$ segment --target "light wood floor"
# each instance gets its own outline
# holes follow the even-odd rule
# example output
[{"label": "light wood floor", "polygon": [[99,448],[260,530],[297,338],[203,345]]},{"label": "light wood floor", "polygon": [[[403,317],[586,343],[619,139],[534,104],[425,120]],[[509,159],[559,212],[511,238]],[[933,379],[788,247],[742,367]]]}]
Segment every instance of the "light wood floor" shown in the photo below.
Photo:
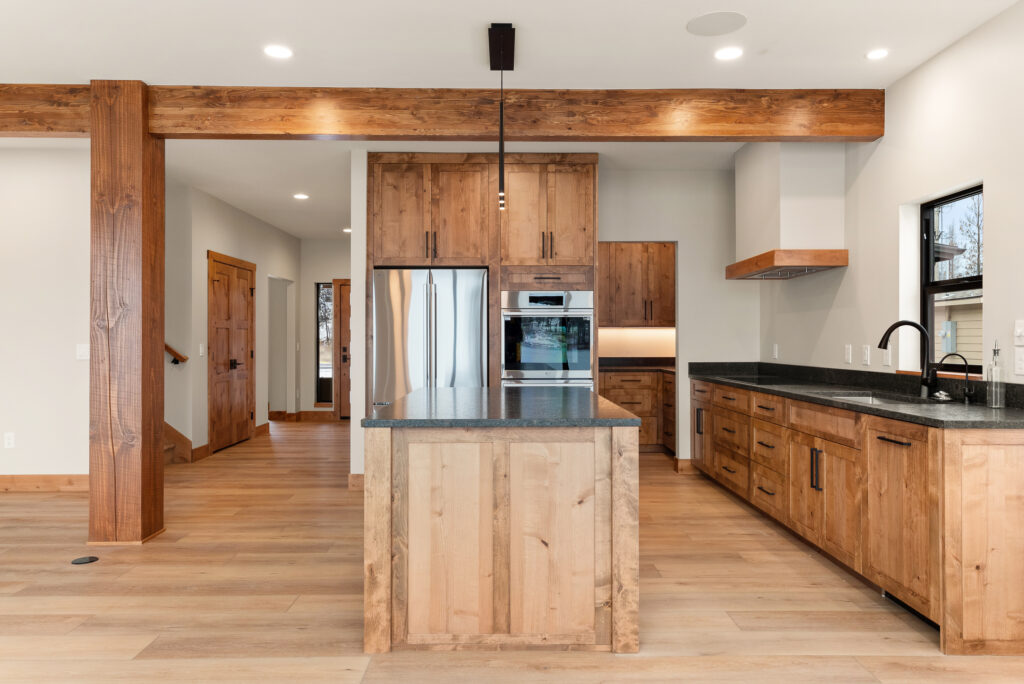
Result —
[{"label": "light wood floor", "polygon": [[[641,456],[641,653],[635,656],[579,653],[393,653],[369,658],[361,654],[361,493],[347,491],[348,433],[345,424],[274,423],[270,435],[224,451],[196,464],[168,466],[166,477],[166,534],[141,547],[86,547],[87,499],[83,494],[0,494],[0,681],[117,682],[171,681],[432,682],[1019,682],[1024,680],[1024,658],[945,658],[938,653],[936,630],[886,602],[873,590],[699,476],[675,474],[667,458],[654,453]],[[91,553],[102,560],[89,566],[70,566],[70,559]]]}]

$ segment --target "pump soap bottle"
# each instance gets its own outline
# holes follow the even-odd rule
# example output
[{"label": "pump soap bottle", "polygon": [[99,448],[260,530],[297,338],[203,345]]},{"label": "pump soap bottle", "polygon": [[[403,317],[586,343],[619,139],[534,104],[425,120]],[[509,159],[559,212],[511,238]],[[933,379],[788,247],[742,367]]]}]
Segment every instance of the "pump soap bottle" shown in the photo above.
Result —
[{"label": "pump soap bottle", "polygon": [[1005,407],[1005,384],[1002,371],[1000,364],[998,341],[996,341],[992,352],[992,358],[986,370],[987,392],[987,403],[990,408],[1001,408]]}]

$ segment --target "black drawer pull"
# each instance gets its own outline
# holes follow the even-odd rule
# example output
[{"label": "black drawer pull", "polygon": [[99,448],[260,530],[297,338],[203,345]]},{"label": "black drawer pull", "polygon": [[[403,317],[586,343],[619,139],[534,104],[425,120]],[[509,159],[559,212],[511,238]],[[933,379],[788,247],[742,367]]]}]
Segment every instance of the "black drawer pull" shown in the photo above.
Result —
[{"label": "black drawer pull", "polygon": [[662,405],[665,408],[674,408],[674,404],[668,403]]},{"label": "black drawer pull", "polygon": [[723,465],[722,467],[725,471],[730,473],[735,475],[737,471],[728,467]]},{"label": "black drawer pull", "polygon": [[665,430],[664,433],[665,436],[670,437],[674,436],[674,432],[669,430]]},{"label": "black drawer pull", "polygon": [[532,278],[536,281],[557,281],[561,280],[561,276],[535,276]]},{"label": "black drawer pull", "polygon": [[906,442],[897,440],[882,436],[877,436],[877,440],[897,445],[907,447],[912,446],[912,442]]},{"label": "black drawer pull", "polygon": [[642,405],[642,402],[634,401],[623,401],[619,404],[626,405],[638,405],[636,406]]},{"label": "black drawer pull", "polygon": [[729,396],[725,395],[722,395],[722,398],[729,401],[736,401],[736,398],[734,397]]},{"label": "black drawer pull", "polygon": [[701,394],[707,393],[707,390],[703,389],[696,389],[695,387],[694,392],[699,393],[703,393]]},{"label": "black drawer pull", "polygon": [[757,408],[768,411],[774,411],[777,410],[773,407],[761,405],[757,405]]},{"label": "black drawer pull", "polygon": [[736,431],[732,429],[723,427],[722,430],[727,433],[732,434],[736,434]]},{"label": "black drawer pull", "polygon": [[643,381],[640,379],[621,378],[617,380],[620,382],[627,383],[625,382],[634,383],[639,383]]},{"label": "black drawer pull", "polygon": [[768,449],[773,449],[776,447],[775,446],[762,441],[757,441],[757,444],[762,446]]},{"label": "black drawer pull", "polygon": [[769,491],[762,487],[763,486],[757,485],[757,489],[770,496],[775,496],[776,493],[774,492]]}]

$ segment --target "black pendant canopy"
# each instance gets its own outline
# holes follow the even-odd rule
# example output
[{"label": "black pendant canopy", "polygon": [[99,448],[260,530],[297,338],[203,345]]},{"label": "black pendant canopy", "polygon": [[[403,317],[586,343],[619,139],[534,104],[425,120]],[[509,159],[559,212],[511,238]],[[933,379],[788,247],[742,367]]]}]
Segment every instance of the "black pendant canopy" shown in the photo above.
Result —
[{"label": "black pendant canopy", "polygon": [[488,30],[490,63],[490,67],[492,71],[498,70],[501,74],[500,81],[498,154],[499,170],[499,185],[498,198],[499,210],[505,210],[504,137],[504,100],[503,75],[505,70],[514,71],[514,58],[515,30],[511,23],[492,23]]}]

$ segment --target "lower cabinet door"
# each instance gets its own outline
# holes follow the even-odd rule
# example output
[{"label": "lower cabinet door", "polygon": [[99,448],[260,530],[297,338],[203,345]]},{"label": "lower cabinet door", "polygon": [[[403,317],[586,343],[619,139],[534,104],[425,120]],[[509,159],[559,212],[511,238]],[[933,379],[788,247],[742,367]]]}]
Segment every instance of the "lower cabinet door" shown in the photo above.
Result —
[{"label": "lower cabinet door", "polygon": [[857,572],[862,572],[862,555],[864,492],[864,470],[861,451],[822,440],[818,440],[820,472],[819,484],[824,500],[824,517],[822,522],[820,547]]},{"label": "lower cabinet door", "polygon": [[788,484],[787,489],[790,526],[799,534],[814,543],[818,542],[823,516],[823,498],[815,487],[817,440],[806,434],[793,432],[788,445]]},{"label": "lower cabinet door", "polygon": [[777,472],[757,463],[751,463],[750,501],[758,508],[780,522],[786,523],[788,518],[787,512],[788,504],[786,478]]},{"label": "lower cabinet door", "polygon": [[690,414],[690,428],[691,432],[690,457],[693,466],[706,474],[712,474],[713,470],[708,461],[710,441],[706,431],[710,428],[710,415],[707,402],[691,401]]}]

